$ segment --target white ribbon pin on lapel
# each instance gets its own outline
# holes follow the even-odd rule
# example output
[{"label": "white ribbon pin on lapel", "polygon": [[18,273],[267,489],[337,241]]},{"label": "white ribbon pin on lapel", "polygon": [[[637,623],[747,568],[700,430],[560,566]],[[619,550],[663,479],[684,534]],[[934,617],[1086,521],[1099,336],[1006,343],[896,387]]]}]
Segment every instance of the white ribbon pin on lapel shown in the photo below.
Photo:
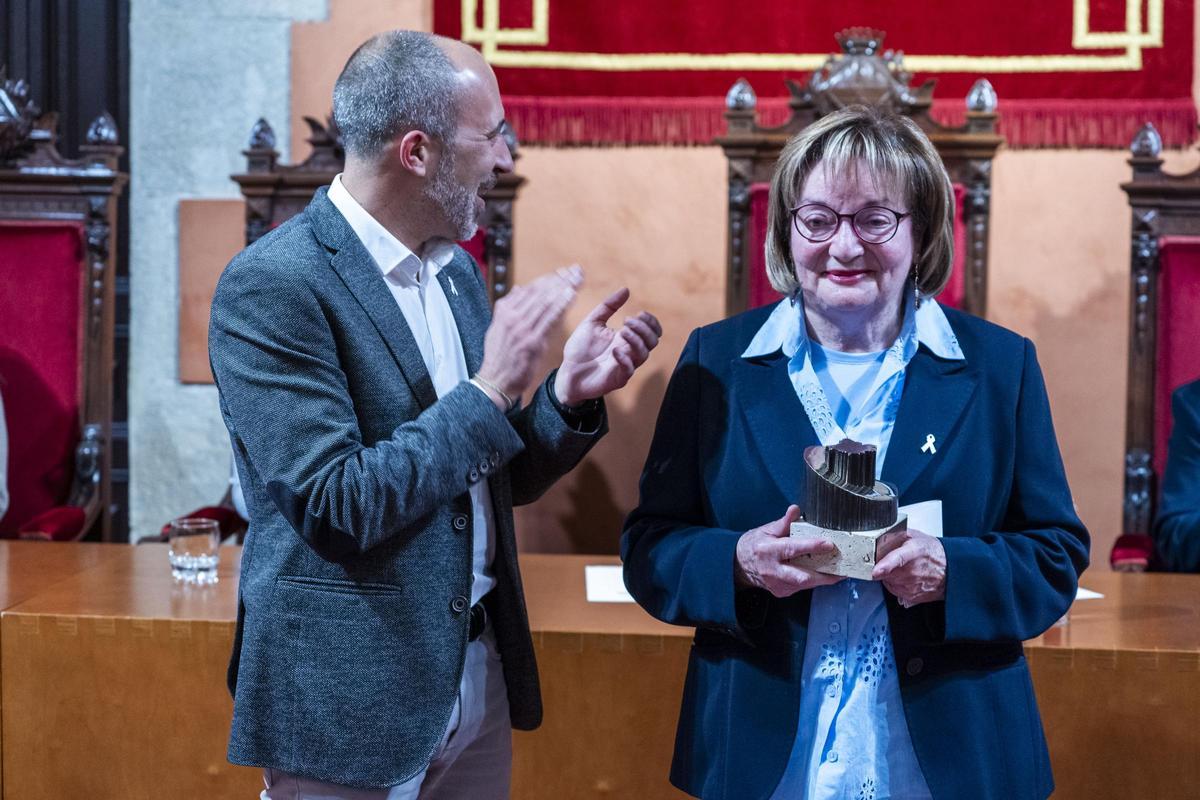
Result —
[{"label": "white ribbon pin on lapel", "polygon": [[935,446],[935,438],[933,434],[927,434],[925,443],[921,448],[921,452],[927,452],[931,455],[936,454],[937,450]]},{"label": "white ribbon pin on lapel", "polygon": [[458,293],[452,277],[447,276],[451,291],[453,295],[457,297]]}]

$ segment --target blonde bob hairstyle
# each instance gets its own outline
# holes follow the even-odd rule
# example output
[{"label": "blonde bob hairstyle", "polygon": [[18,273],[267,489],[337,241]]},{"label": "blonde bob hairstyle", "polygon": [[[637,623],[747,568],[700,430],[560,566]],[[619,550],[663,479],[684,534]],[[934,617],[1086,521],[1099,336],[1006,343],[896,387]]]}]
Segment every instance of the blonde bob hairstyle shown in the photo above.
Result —
[{"label": "blonde bob hairstyle", "polygon": [[856,179],[861,168],[881,187],[901,188],[913,227],[914,261],[918,291],[922,297],[933,297],[945,287],[951,274],[953,257],[953,222],[955,209],[953,188],[941,158],[927,136],[906,116],[855,104],[821,118],[788,141],[777,162],[770,187],[767,238],[765,244],[766,269],[772,288],[789,297],[800,289],[791,250],[793,215],[808,176],[819,166],[840,180]]}]

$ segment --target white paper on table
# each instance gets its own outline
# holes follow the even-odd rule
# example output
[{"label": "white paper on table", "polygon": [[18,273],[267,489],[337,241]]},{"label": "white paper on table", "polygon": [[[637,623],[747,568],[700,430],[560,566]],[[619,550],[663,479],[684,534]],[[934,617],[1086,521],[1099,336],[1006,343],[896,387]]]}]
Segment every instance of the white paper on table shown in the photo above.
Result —
[{"label": "white paper on table", "polygon": [[622,567],[618,565],[585,565],[585,576],[586,596],[587,602],[600,603],[631,603],[635,601],[625,588],[622,576]]},{"label": "white paper on table", "polygon": [[940,538],[943,536],[942,500],[930,500],[922,502],[899,507],[899,512],[907,515],[907,528],[915,529],[932,536]]},{"label": "white paper on table", "polygon": [[1077,588],[1077,593],[1075,599],[1076,600],[1096,599],[1105,597],[1100,593],[1086,589],[1081,586]]}]

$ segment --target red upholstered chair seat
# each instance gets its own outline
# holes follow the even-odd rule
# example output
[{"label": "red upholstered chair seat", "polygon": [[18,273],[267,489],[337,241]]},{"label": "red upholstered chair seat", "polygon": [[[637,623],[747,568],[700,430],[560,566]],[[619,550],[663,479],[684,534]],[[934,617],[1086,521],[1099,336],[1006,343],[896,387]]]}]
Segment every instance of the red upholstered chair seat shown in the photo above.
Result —
[{"label": "red upholstered chair seat", "polygon": [[86,520],[86,512],[81,508],[74,506],[57,506],[37,515],[20,526],[18,536],[23,539],[54,541],[74,541],[81,537]]},{"label": "red upholstered chair seat", "polygon": [[[749,205],[748,239],[750,246],[747,262],[748,276],[747,308],[752,309],[778,301],[782,296],[772,288],[766,274],[764,245],[767,233],[769,185],[765,183],[755,183],[750,186]],[[937,298],[940,304],[955,308],[961,308],[965,293],[966,231],[962,211],[966,188],[960,184],[954,184],[955,202],[954,233],[954,263],[950,281]]]},{"label": "red upholstered chair seat", "polygon": [[82,333],[79,329],[84,243],[82,226],[74,223],[0,222],[0,390],[3,394],[9,453],[7,474],[11,505],[0,523],[0,537],[12,538],[34,526],[56,539],[75,539],[83,533],[83,510],[58,508],[67,501],[74,470],[74,450],[80,435],[79,351]]}]

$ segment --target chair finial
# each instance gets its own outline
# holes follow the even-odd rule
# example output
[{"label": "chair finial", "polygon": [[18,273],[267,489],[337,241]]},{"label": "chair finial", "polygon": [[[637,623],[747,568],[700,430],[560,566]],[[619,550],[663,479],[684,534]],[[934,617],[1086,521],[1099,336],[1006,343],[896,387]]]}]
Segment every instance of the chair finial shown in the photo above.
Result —
[{"label": "chair finial", "polygon": [[249,150],[274,150],[276,145],[276,138],[272,126],[263,118],[259,118],[253,127],[249,138],[248,147]]},{"label": "chair finial", "polygon": [[990,113],[995,112],[998,102],[997,93],[987,78],[980,78],[974,84],[968,94],[966,101],[967,110],[971,112],[981,112]]},{"label": "chair finial", "polygon": [[728,91],[725,100],[726,108],[732,110],[742,110],[755,108],[757,103],[756,95],[748,81],[744,78],[739,78]]},{"label": "chair finial", "polygon": [[91,122],[86,132],[86,140],[89,145],[104,146],[113,146],[119,144],[119,136],[116,122],[109,112],[104,111]]},{"label": "chair finial", "polygon": [[1162,141],[1160,135],[1152,123],[1147,121],[1135,135],[1131,143],[1131,152],[1134,157],[1153,158],[1158,158],[1162,149]]}]

